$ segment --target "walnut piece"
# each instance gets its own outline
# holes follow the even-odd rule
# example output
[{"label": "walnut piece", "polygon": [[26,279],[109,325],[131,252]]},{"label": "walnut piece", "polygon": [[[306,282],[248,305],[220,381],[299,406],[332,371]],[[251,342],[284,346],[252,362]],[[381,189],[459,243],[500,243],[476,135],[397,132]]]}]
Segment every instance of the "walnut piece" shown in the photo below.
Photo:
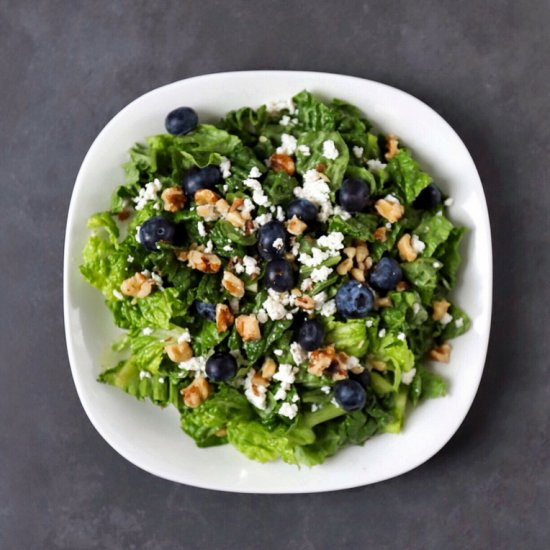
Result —
[{"label": "walnut piece", "polygon": [[342,276],[348,273],[353,267],[353,261],[352,259],[348,257],[339,264],[336,268],[337,273]]},{"label": "walnut piece", "polygon": [[386,236],[387,231],[386,227],[380,227],[375,230],[375,231],[373,235],[374,239],[381,242],[385,242],[387,239],[387,234]]},{"label": "walnut piece", "polygon": [[276,172],[284,171],[291,176],[295,173],[295,164],[293,159],[289,155],[280,153],[276,153],[271,156],[271,169]]},{"label": "walnut piece", "polygon": [[398,292],[402,292],[405,291],[409,289],[409,286],[407,282],[405,281],[401,281],[396,284],[396,289]]},{"label": "walnut piece", "polygon": [[216,327],[218,332],[221,333],[227,331],[234,321],[234,317],[230,309],[227,305],[223,304],[216,304]]},{"label": "walnut piece", "polygon": [[226,200],[222,198],[223,199],[219,199],[215,204],[215,207],[218,212],[223,215],[228,213],[230,207]]},{"label": "walnut piece", "polygon": [[398,251],[401,259],[408,262],[414,261],[417,257],[417,253],[412,245],[412,239],[410,234],[406,233],[399,240],[397,244]]},{"label": "walnut piece", "polygon": [[214,205],[210,204],[204,204],[196,207],[196,211],[198,216],[202,218],[206,221],[213,221],[219,218],[219,214]]},{"label": "walnut piece", "polygon": [[185,341],[177,344],[171,344],[164,347],[164,351],[165,351],[172,362],[178,363],[186,361],[192,358],[193,354],[191,347],[189,343]]},{"label": "walnut piece", "polygon": [[271,358],[266,358],[262,366],[261,370],[261,374],[264,379],[269,380],[270,380],[275,373],[277,368],[277,365],[275,361]]},{"label": "walnut piece", "polygon": [[226,214],[225,218],[229,223],[235,227],[240,229],[244,228],[246,223],[244,219],[239,212],[235,211],[231,211]]},{"label": "walnut piece", "polygon": [[287,222],[286,230],[291,234],[297,236],[302,234],[307,228],[307,224],[301,220],[295,215]]},{"label": "walnut piece", "polygon": [[245,290],[244,286],[244,282],[229,271],[224,271],[222,282],[222,286],[233,296],[240,299],[244,296]]},{"label": "walnut piece", "polygon": [[449,343],[445,343],[433,349],[429,353],[429,358],[439,362],[445,363],[449,363],[452,347]]},{"label": "walnut piece", "polygon": [[222,264],[220,259],[217,255],[209,253],[205,253],[198,250],[189,250],[187,254],[188,266],[204,273],[217,273],[220,269]]},{"label": "walnut piece", "polygon": [[313,298],[307,295],[302,296],[296,297],[295,301],[295,305],[300,308],[307,311],[310,311],[314,309],[315,305]]},{"label": "walnut piece", "polygon": [[240,209],[244,204],[244,199],[240,198],[241,197],[236,197],[233,201],[230,207],[230,212],[234,212]]},{"label": "walnut piece", "polygon": [[361,246],[357,246],[355,258],[357,262],[361,262],[365,261],[369,254],[368,246],[364,245],[359,245]]},{"label": "walnut piece", "polygon": [[446,315],[451,304],[447,300],[444,299],[436,301],[432,302],[433,311],[432,318],[436,321],[441,321]]},{"label": "walnut piece", "polygon": [[379,297],[375,298],[374,304],[376,308],[383,308],[392,307],[392,301],[390,297],[386,296],[387,297]]},{"label": "walnut piece", "polygon": [[238,316],[235,320],[235,324],[237,332],[242,338],[245,341],[256,341],[261,339],[261,335],[260,326],[256,315],[252,314],[250,315],[242,315]]},{"label": "walnut piece", "polygon": [[375,204],[375,208],[380,215],[386,219],[391,223],[398,221],[403,216],[405,208],[398,202],[391,201],[384,199],[379,199]]},{"label": "walnut piece", "polygon": [[359,282],[365,282],[365,274],[364,270],[361,269],[356,267],[356,268],[351,269],[351,276],[356,280]]},{"label": "walnut piece", "polygon": [[136,272],[133,276],[123,281],[121,285],[121,291],[123,295],[141,298],[146,297],[151,293],[156,281],[147,277],[140,272]]},{"label": "walnut piece", "polygon": [[215,192],[209,189],[200,189],[195,192],[194,198],[196,205],[215,205],[220,198]]},{"label": "walnut piece", "polygon": [[186,197],[181,187],[177,186],[173,186],[165,189],[162,193],[161,196],[164,206],[164,210],[170,212],[176,212],[180,210],[184,207],[186,201]]},{"label": "walnut piece", "polygon": [[340,380],[348,377],[346,366],[347,355],[341,352],[339,353],[336,352],[334,346],[326,346],[328,347],[318,349],[310,353],[309,357],[308,372],[316,376],[328,375],[334,380]]},{"label": "walnut piece", "polygon": [[213,392],[212,388],[206,379],[202,377],[196,377],[190,385],[183,389],[181,391],[185,405],[191,408],[196,408],[202,404]]},{"label": "walnut piece", "polygon": [[394,156],[397,154],[399,141],[397,137],[391,134],[386,136],[386,142],[387,152],[385,155],[386,160],[390,160]]},{"label": "walnut piece", "polygon": [[349,258],[352,259],[355,257],[357,251],[356,247],[347,247],[343,249],[344,254]]}]

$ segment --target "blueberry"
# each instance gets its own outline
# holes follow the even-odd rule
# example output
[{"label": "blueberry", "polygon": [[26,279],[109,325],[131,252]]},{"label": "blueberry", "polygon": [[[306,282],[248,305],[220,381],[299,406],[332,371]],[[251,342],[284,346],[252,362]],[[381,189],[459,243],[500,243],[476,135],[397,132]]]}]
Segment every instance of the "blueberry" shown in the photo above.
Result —
[{"label": "blueberry", "polygon": [[258,251],[261,257],[267,260],[272,260],[283,256],[287,247],[288,235],[282,223],[278,221],[270,221],[260,227],[258,239]]},{"label": "blueberry", "polygon": [[416,209],[429,210],[434,208],[441,203],[442,199],[442,195],[440,190],[436,185],[432,183],[423,189],[412,204]]},{"label": "blueberry", "polygon": [[348,178],[343,181],[338,193],[338,200],[343,209],[352,213],[364,211],[367,206],[370,198],[370,189],[368,184],[364,180]]},{"label": "blueberry", "polygon": [[357,411],[363,408],[366,403],[366,392],[362,385],[358,381],[348,379],[348,380],[337,381],[334,386],[334,397],[337,403],[345,410],[349,412]]},{"label": "blueberry", "polygon": [[161,216],[156,216],[148,219],[140,226],[139,233],[139,240],[143,247],[151,251],[158,250],[157,243],[160,242],[173,243],[176,236],[176,230],[177,228],[175,224]]},{"label": "blueberry", "polygon": [[184,174],[182,178],[182,186],[187,197],[193,199],[197,190],[205,189],[216,190],[216,186],[221,180],[221,173],[219,167],[215,165],[208,165],[203,168],[193,167]]},{"label": "blueberry", "polygon": [[218,382],[229,380],[236,374],[237,368],[237,364],[235,358],[230,354],[226,352],[216,352],[206,361],[205,370],[207,377],[212,380]]},{"label": "blueberry", "polygon": [[307,199],[299,198],[290,202],[287,208],[286,213],[287,219],[290,219],[295,216],[306,224],[310,225],[316,221],[318,212],[317,206]]},{"label": "blueberry", "polygon": [[294,273],[291,264],[283,259],[274,259],[269,262],[266,267],[265,278],[267,287],[279,292],[290,290],[294,285]]},{"label": "blueberry", "polygon": [[325,332],[323,324],[318,319],[309,319],[302,324],[298,330],[297,335],[297,342],[307,351],[312,351],[321,347],[324,340]]},{"label": "blueberry", "polygon": [[198,123],[198,117],[196,113],[192,108],[186,107],[180,107],[170,112],[165,119],[165,127],[168,133],[175,135],[183,135],[188,133],[195,129]]},{"label": "blueberry", "polygon": [[398,262],[394,259],[385,256],[380,259],[371,272],[369,278],[369,282],[375,289],[385,291],[393,290],[403,277],[403,272]]},{"label": "blueberry", "polygon": [[338,290],[335,297],[336,305],[337,309],[342,316],[346,318],[362,318],[366,317],[372,308],[374,303],[374,298],[372,292],[366,285],[354,280],[350,280],[342,285]]},{"label": "blueberry", "polygon": [[362,373],[356,374],[349,372],[349,375],[350,379],[354,380],[360,383],[365,389],[369,387],[371,382],[370,373],[366,368]]},{"label": "blueberry", "polygon": [[200,316],[208,320],[212,321],[216,321],[216,305],[203,302],[196,300],[194,303],[195,310]]}]

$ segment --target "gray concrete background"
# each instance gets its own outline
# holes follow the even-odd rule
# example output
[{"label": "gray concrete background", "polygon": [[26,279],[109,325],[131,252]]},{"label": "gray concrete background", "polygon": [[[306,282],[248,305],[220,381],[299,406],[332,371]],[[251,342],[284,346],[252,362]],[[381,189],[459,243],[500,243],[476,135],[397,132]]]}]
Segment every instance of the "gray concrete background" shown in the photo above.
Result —
[{"label": "gray concrete background", "polygon": [[[548,433],[550,411],[548,341],[549,303],[548,252],[550,69],[550,5],[547,0],[490,2],[442,0],[419,2],[288,2],[204,1],[45,2],[0,0],[0,243],[2,283],[0,301],[0,549],[123,549],[224,548],[239,549],[414,548],[549,548],[550,540],[548,520],[550,464]],[[402,88],[428,103],[451,123],[468,146],[478,167],[488,199],[494,239],[495,293],[493,330],[485,375],[471,412],[455,437],[435,458],[411,473],[377,485],[338,493],[294,496],[259,496],[216,493],[170,483],[148,475],[123,460],[97,434],[85,416],[73,386],[65,349],[62,313],[62,256],[65,220],[75,175],[91,142],[107,121],[132,99],[159,85],[194,75],[231,69],[315,69],[366,77]]]}]

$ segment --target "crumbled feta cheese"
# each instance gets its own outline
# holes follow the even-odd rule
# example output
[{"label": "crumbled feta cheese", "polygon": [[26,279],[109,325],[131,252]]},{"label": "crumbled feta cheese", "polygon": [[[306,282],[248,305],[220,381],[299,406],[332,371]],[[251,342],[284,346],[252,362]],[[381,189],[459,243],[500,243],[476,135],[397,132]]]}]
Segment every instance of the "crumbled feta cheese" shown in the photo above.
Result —
[{"label": "crumbled feta cheese", "polygon": [[297,147],[297,151],[301,153],[303,156],[308,157],[312,154],[311,153],[309,146],[305,145],[306,144],[302,144]]},{"label": "crumbled feta cheese", "polygon": [[453,319],[452,315],[447,312],[440,321],[441,324],[445,326],[449,324]]},{"label": "crumbled feta cheese", "polygon": [[186,328],[178,338],[177,342],[180,344],[183,342],[191,342],[191,337],[189,332]]},{"label": "crumbled feta cheese", "polygon": [[444,205],[448,207],[449,207],[454,203],[454,199],[452,197],[448,197],[444,202]]},{"label": "crumbled feta cheese", "polygon": [[300,399],[299,395],[298,394],[294,394],[291,399],[292,402],[295,403],[299,401]]},{"label": "crumbled feta cheese", "polygon": [[416,372],[416,368],[412,368],[410,371],[404,372],[402,374],[401,382],[406,385],[410,385],[412,382],[415,376]]},{"label": "crumbled feta cheese", "polygon": [[320,409],[320,406],[318,404],[314,403],[312,403],[311,406],[311,412],[315,412]]},{"label": "crumbled feta cheese", "polygon": [[223,178],[225,179],[230,178],[231,174],[230,167],[231,169],[231,164],[230,160],[226,157],[222,155],[222,159],[220,163],[219,168],[221,172]]},{"label": "crumbled feta cheese", "polygon": [[226,251],[227,252],[231,252],[233,251],[233,247],[232,246],[228,244],[228,245],[223,246],[222,250]]},{"label": "crumbled feta cheese", "polygon": [[320,208],[318,215],[318,219],[323,222],[327,221],[328,217],[332,214],[333,208],[330,198],[330,188],[327,183],[328,179],[325,175],[313,169],[307,171],[303,176],[303,186],[294,188],[294,195],[308,200]]},{"label": "crumbled feta cheese", "polygon": [[192,371],[197,373],[201,372],[204,373],[207,358],[204,356],[199,356],[197,357],[193,357],[186,361],[178,363],[178,367],[183,370],[188,371]]},{"label": "crumbled feta cheese", "polygon": [[303,292],[305,292],[311,289],[313,285],[312,282],[311,278],[305,278],[302,282],[300,288]]},{"label": "crumbled feta cheese", "polygon": [[398,198],[391,194],[389,194],[385,196],[384,199],[385,200],[388,202],[396,204],[400,204]]},{"label": "crumbled feta cheese", "polygon": [[239,261],[238,261],[234,264],[233,268],[234,270],[237,274],[241,274],[245,272],[245,268],[243,264]]},{"label": "crumbled feta cheese", "polygon": [[293,314],[292,312],[288,312],[285,316],[286,319],[288,320],[292,320],[293,318]]},{"label": "crumbled feta cheese", "polygon": [[414,234],[413,233],[411,241],[411,245],[414,251],[420,254],[424,251],[426,246],[424,242],[420,240],[418,236]]},{"label": "crumbled feta cheese", "polygon": [[260,137],[259,135],[258,141],[261,143],[267,143],[268,139],[266,136],[261,135]]},{"label": "crumbled feta cheese", "polygon": [[119,300],[123,300],[124,298],[123,294],[118,290],[116,289],[114,289],[113,292],[114,297],[118,299]]},{"label": "crumbled feta cheese", "polygon": [[287,417],[291,420],[295,418],[298,412],[298,407],[297,405],[293,403],[289,403],[285,402],[281,406],[278,412],[279,412],[280,415]]},{"label": "crumbled feta cheese", "polygon": [[255,275],[259,275],[260,271],[257,260],[251,256],[245,255],[243,258],[244,269],[245,269],[247,275],[251,276]]},{"label": "crumbled feta cheese", "polygon": [[265,310],[264,309],[260,309],[257,313],[256,315],[258,320],[261,324],[265,324],[268,320],[269,319],[267,314]]},{"label": "crumbled feta cheese", "polygon": [[458,329],[459,328],[463,327],[464,323],[464,319],[463,318],[459,318],[455,320],[455,325]]},{"label": "crumbled feta cheese", "polygon": [[142,333],[144,336],[148,336],[152,334],[153,333],[153,329],[149,327],[145,327],[144,329],[143,327]]},{"label": "crumbled feta cheese", "polygon": [[272,220],[272,215],[269,213],[265,213],[258,216],[254,219],[254,224],[256,228],[260,227]]},{"label": "crumbled feta cheese", "polygon": [[440,262],[436,261],[433,263],[433,267],[437,269],[442,267],[442,264]]},{"label": "crumbled feta cheese", "polygon": [[267,387],[259,384],[253,384],[252,379],[256,373],[256,372],[253,368],[248,374],[245,380],[244,386],[245,390],[245,395],[249,402],[257,408],[262,410],[266,408],[266,397]]},{"label": "crumbled feta cheese", "polygon": [[284,352],[282,352],[284,351],[280,349],[276,349],[272,352],[277,356],[282,356]]},{"label": "crumbled feta cheese", "polygon": [[321,392],[322,392],[327,395],[331,393],[331,387],[327,385],[325,385],[320,388]]},{"label": "crumbled feta cheese", "polygon": [[206,245],[204,249],[204,252],[207,254],[212,253],[213,249],[213,245],[214,247],[212,240],[208,240]]},{"label": "crumbled feta cheese", "polygon": [[164,379],[163,377],[159,377],[158,379],[158,383],[163,384],[164,384]]},{"label": "crumbled feta cheese", "polygon": [[367,328],[371,328],[373,325],[373,320],[371,319],[367,319],[365,323],[365,324]]},{"label": "crumbled feta cheese", "polygon": [[271,206],[268,198],[265,194],[261,185],[256,179],[248,178],[243,181],[244,185],[250,188],[253,192],[252,198],[254,202],[260,206]]},{"label": "crumbled feta cheese", "polygon": [[339,232],[332,232],[327,235],[322,236],[317,240],[317,244],[322,247],[327,248],[331,250],[340,250],[344,248],[344,237],[343,233]]},{"label": "crumbled feta cheese", "polygon": [[271,100],[266,103],[266,109],[269,115],[277,115],[280,111],[284,110],[288,110],[291,115],[297,112],[293,103],[291,99],[286,99],[282,100]]},{"label": "crumbled feta cheese", "polygon": [[280,206],[277,206],[276,211],[276,217],[278,221],[283,222],[285,221],[286,217],[284,209]]},{"label": "crumbled feta cheese", "polygon": [[279,365],[277,372],[272,376],[272,379],[281,382],[282,387],[288,390],[295,381],[295,374],[298,369],[290,364],[283,363]]},{"label": "crumbled feta cheese", "polygon": [[290,346],[290,351],[293,360],[295,364],[299,366],[307,360],[307,353],[298,342],[292,342]]},{"label": "crumbled feta cheese", "polygon": [[323,156],[328,159],[330,160],[334,160],[339,157],[339,153],[333,140],[325,140],[323,143]]},{"label": "crumbled feta cheese", "polygon": [[284,133],[281,136],[281,145],[276,150],[277,153],[282,154],[292,155],[295,153],[297,145],[297,139],[293,135]]},{"label": "crumbled feta cheese", "polygon": [[287,312],[285,307],[278,297],[273,295],[273,293],[269,293],[268,297],[263,304],[263,308],[271,320],[281,320],[286,316]]},{"label": "crumbled feta cheese", "polygon": [[256,208],[254,204],[250,199],[246,198],[244,201],[243,205],[241,208],[241,213],[245,215],[249,214]]},{"label": "crumbled feta cheese", "polygon": [[140,189],[138,196],[133,199],[133,200],[136,205],[134,210],[140,211],[146,206],[148,202],[155,201],[158,197],[158,192],[162,189],[162,185],[160,181],[156,177],[153,182],[150,182]]},{"label": "crumbled feta cheese", "polygon": [[130,263],[134,262],[134,257],[132,255],[128,255],[127,260]]},{"label": "crumbled feta cheese", "polygon": [[258,168],[257,166],[253,166],[250,171],[248,177],[249,178],[257,179],[257,178],[261,177],[262,173],[261,172]]},{"label": "crumbled feta cheese", "polygon": [[415,315],[419,313],[421,305],[417,302],[415,302],[412,307],[413,311],[413,312]]},{"label": "crumbled feta cheese", "polygon": [[140,231],[141,227],[140,225],[136,227],[136,231],[135,238],[137,242],[141,244],[140,235]]},{"label": "crumbled feta cheese", "polygon": [[363,157],[364,149],[363,147],[357,146],[353,146],[352,149],[352,151],[355,157],[359,159],[360,159]]},{"label": "crumbled feta cheese", "polygon": [[376,172],[381,170],[385,168],[387,165],[378,160],[374,159],[370,159],[372,160],[367,160],[366,164],[367,164],[369,170],[373,172]]},{"label": "crumbled feta cheese", "polygon": [[326,317],[334,315],[336,313],[337,309],[335,300],[328,300],[322,307],[320,313],[321,315]]},{"label": "crumbled feta cheese", "polygon": [[163,288],[163,282],[161,276],[156,273],[152,272],[151,275],[152,280],[156,283],[157,287],[162,290]]},{"label": "crumbled feta cheese", "polygon": [[312,281],[317,282],[323,282],[327,280],[327,279],[333,271],[333,268],[326,266],[321,266],[314,269],[311,273],[311,277]]},{"label": "crumbled feta cheese", "polygon": [[279,124],[282,126],[288,126],[291,122],[291,120],[289,116],[287,115],[283,115],[279,121]]},{"label": "crumbled feta cheese", "polygon": [[384,338],[386,334],[386,330],[385,329],[381,329],[378,333],[378,337],[380,338]]},{"label": "crumbled feta cheese", "polygon": [[285,399],[287,395],[287,391],[286,391],[281,387],[280,386],[273,396],[275,401],[280,401]]},{"label": "crumbled feta cheese", "polygon": [[148,371],[144,370],[140,370],[139,375],[140,380],[142,380],[146,378],[151,378],[151,374]]},{"label": "crumbled feta cheese", "polygon": [[332,404],[335,406],[340,408],[341,407],[337,400],[333,397],[330,402]]},{"label": "crumbled feta cheese", "polygon": [[333,215],[337,215],[343,219],[343,220],[347,220],[351,218],[351,214],[345,210],[339,205],[334,205],[333,208]]},{"label": "crumbled feta cheese", "polygon": [[315,267],[319,265],[330,257],[330,253],[328,251],[324,251],[314,246],[311,250],[311,254],[301,253],[298,258],[299,262],[308,267]]},{"label": "crumbled feta cheese", "polygon": [[346,360],[345,366],[346,370],[351,370],[361,365],[358,358],[354,356],[348,356]]},{"label": "crumbled feta cheese", "polygon": [[397,339],[403,341],[407,340],[406,339],[406,337],[405,333],[401,332],[399,334],[398,332]]},{"label": "crumbled feta cheese", "polygon": [[283,239],[279,237],[280,238],[275,239],[272,244],[273,248],[274,248],[279,251],[284,247],[284,243]]}]

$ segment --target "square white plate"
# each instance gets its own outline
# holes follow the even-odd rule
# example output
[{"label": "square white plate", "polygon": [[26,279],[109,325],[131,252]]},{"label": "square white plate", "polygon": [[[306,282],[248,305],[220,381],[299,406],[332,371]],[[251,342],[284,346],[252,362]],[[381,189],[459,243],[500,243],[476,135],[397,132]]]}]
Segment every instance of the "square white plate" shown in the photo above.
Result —
[{"label": "square white plate", "polygon": [[[483,371],[489,334],[492,299],[492,255],[488,214],[482,186],[473,161],[464,144],[450,126],[434,111],[416,98],[392,87],[359,78],[324,73],[277,71],[251,71],[207,75],[176,82],[152,91],[135,100],[112,119],[94,141],[83,162],[76,180],[68,215],[64,262],[64,311],[67,346],[74,380],[82,405],[95,428],[116,451],[140,468],[163,478],[195,486],[226,491],[261,493],[300,493],[336,490],[369,484],[400,475],[422,464],[442,448],[460,426],[472,403]],[[121,165],[127,158],[127,151],[135,142],[164,131],[164,118],[169,111],[181,105],[193,106],[203,122],[217,121],[228,111],[245,105],[258,106],[269,100],[288,98],[304,89],[327,99],[340,98],[360,107],[379,130],[398,135],[409,147],[442,189],[455,200],[450,212],[453,221],[469,229],[462,250],[464,261],[454,299],[472,317],[472,329],[454,342],[451,363],[437,368],[449,382],[449,396],[421,403],[407,418],[403,433],[395,435],[386,434],[374,437],[363,446],[346,448],[321,466],[300,469],[280,462],[261,464],[250,461],[228,446],[200,450],[180,429],[177,411],[170,408],[162,410],[147,402],[140,402],[115,388],[97,383],[102,354],[118,333],[100,294],[84,282],[78,269],[87,235],[86,220],[95,211],[109,209],[111,190],[124,180]]]}]

